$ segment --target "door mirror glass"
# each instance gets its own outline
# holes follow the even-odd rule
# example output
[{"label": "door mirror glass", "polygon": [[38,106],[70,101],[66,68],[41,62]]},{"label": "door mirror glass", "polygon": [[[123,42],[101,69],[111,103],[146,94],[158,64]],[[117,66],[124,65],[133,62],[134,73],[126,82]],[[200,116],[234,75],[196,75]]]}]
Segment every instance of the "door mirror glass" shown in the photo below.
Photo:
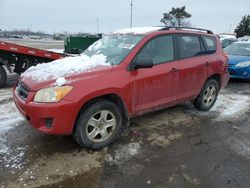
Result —
[{"label": "door mirror glass", "polygon": [[138,56],[133,63],[133,69],[148,68],[149,68],[153,67],[153,62],[152,58],[148,56],[140,57]]}]

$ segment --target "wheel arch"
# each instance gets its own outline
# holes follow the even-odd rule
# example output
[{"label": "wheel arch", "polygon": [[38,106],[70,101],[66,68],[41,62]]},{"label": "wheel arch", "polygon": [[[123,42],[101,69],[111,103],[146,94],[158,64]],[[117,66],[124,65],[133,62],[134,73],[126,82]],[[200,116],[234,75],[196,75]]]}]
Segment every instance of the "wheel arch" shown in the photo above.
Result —
[{"label": "wheel arch", "polygon": [[122,121],[123,129],[124,130],[126,128],[129,122],[129,116],[127,108],[121,97],[118,94],[114,93],[107,93],[109,94],[105,94],[89,99],[88,101],[81,105],[80,109],[77,114],[74,125],[72,133],[73,131],[74,133],[76,126],[76,124],[80,116],[88,107],[97,102],[102,100],[106,100],[113,103],[117,105],[121,111],[122,115],[123,123]]},{"label": "wheel arch", "polygon": [[218,82],[219,90],[221,89],[221,75],[219,73],[215,73],[217,74],[214,74],[209,77],[208,78],[206,81],[212,79],[214,79]]}]

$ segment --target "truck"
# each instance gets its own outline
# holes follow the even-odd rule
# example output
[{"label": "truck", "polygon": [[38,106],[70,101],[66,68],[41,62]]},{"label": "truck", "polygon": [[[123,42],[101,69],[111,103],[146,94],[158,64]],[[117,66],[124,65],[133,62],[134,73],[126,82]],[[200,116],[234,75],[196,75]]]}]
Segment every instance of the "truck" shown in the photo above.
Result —
[{"label": "truck", "polygon": [[102,35],[100,34],[96,35],[92,35],[78,36],[70,36],[66,38],[65,37],[64,44],[65,53],[74,54],[79,54],[83,52],[86,49],[92,44],[101,38],[102,38]]},{"label": "truck", "polygon": [[15,73],[19,74],[19,75],[30,67],[36,65],[40,63],[45,63],[68,56],[71,54],[80,54],[92,44],[103,36],[100,34],[97,35],[75,36],[71,36],[67,37],[64,41],[64,53],[51,52],[51,51],[39,49],[21,45],[0,41],[0,88],[4,86],[7,80],[7,71],[10,73]]},{"label": "truck", "polygon": [[4,86],[7,80],[7,71],[10,73],[16,73],[20,75],[23,72],[29,68],[29,67],[34,66],[40,63],[45,63],[68,56],[67,54],[58,53],[40,49],[14,44],[6,42],[0,41],[0,88]]}]

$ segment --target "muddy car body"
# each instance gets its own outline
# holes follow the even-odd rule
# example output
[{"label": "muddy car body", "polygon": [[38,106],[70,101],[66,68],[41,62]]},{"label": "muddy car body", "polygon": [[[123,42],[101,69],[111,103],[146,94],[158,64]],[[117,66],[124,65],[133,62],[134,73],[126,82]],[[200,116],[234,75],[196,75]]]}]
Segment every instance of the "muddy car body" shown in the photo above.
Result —
[{"label": "muddy car body", "polygon": [[[186,101],[192,101],[195,107],[204,111],[209,110],[216,101],[219,90],[225,87],[229,78],[227,67],[227,58],[222,49],[221,44],[217,36],[206,30],[188,30],[176,28],[154,27],[150,28],[135,28],[118,31],[98,41],[83,53],[96,59],[96,55],[105,54],[107,64],[101,63],[83,70],[70,74],[58,74],[60,66],[54,67],[56,76],[52,74],[45,79],[41,79],[43,72],[32,72],[22,75],[14,90],[14,100],[18,109],[35,128],[43,132],[51,134],[72,135],[80,145],[95,149],[101,148],[108,145],[118,138],[122,129],[127,123],[130,118],[148,112],[168,107]],[[46,70],[50,68],[42,67]]]}]

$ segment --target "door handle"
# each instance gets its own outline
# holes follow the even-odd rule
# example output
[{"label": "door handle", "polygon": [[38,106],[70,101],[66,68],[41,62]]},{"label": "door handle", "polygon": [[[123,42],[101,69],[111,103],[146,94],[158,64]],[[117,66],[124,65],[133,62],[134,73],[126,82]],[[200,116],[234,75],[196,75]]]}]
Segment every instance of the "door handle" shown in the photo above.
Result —
[{"label": "door handle", "polygon": [[172,68],[170,72],[174,73],[175,72],[179,72],[179,69],[175,68]]}]

